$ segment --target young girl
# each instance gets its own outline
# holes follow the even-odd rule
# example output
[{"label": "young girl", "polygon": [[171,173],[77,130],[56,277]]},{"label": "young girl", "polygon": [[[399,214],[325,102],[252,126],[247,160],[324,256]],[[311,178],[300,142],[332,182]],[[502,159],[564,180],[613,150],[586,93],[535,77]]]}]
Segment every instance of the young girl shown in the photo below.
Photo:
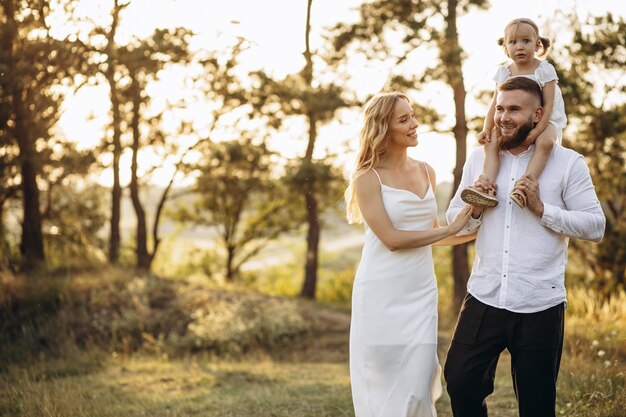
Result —
[{"label": "young girl", "polygon": [[[498,40],[498,44],[503,46],[505,53],[513,62],[499,67],[494,78],[496,86],[512,77],[523,76],[535,80],[543,90],[543,116],[528,134],[525,144],[535,144],[535,150],[526,170],[526,175],[531,174],[538,178],[543,170],[555,143],[561,143],[563,129],[566,123],[563,98],[557,84],[558,78],[554,67],[546,61],[537,59],[536,54],[543,56],[547,53],[550,43],[549,39],[539,36],[538,26],[532,20],[525,18],[512,20],[505,28],[503,37]],[[493,131],[495,107],[497,92],[497,87],[486,117],[483,130],[478,137],[478,141],[485,146],[485,155],[483,173],[491,182],[495,182],[499,167],[499,149],[495,134]],[[461,197],[466,202],[474,205],[491,207],[498,204],[494,189],[487,193],[469,186],[462,191]],[[526,195],[515,187],[509,196],[523,209],[526,204]]]}]

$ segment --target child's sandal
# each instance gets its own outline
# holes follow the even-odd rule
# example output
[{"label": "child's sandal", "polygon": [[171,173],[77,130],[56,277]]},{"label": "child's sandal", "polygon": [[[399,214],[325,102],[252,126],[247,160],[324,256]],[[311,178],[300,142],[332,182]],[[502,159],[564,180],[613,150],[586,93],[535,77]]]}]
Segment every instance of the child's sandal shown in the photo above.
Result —
[{"label": "child's sandal", "polygon": [[491,188],[489,191],[485,192],[480,189],[472,187],[466,187],[461,193],[461,199],[465,202],[472,205],[480,207],[493,207],[498,205],[498,201],[495,195],[496,195],[495,189]]},{"label": "child's sandal", "polygon": [[527,198],[524,192],[518,189],[514,189],[510,194],[510,198],[522,209],[526,207],[527,202]]}]

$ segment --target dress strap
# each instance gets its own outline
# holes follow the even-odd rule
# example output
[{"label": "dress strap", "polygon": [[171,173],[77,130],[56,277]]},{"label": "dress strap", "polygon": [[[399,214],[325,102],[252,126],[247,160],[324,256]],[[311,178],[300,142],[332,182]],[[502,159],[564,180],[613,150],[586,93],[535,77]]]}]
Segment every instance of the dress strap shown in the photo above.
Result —
[{"label": "dress strap", "polygon": [[380,177],[377,171],[375,170],[377,169],[372,168],[372,170],[376,175],[381,186],[383,185]]},{"label": "dress strap", "polygon": [[431,182],[430,176],[429,174],[429,170],[427,164],[424,162],[422,162],[423,165],[426,171],[427,175],[428,183],[430,188]]}]

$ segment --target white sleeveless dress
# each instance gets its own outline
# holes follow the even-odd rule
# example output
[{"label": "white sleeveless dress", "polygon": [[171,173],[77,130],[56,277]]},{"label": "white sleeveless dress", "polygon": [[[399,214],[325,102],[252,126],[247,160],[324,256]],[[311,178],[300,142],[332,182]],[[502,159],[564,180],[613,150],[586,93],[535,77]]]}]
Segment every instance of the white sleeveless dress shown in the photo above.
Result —
[{"label": "white sleeveless dress", "polygon": [[[350,334],[350,373],[353,399],[356,417],[436,417],[434,402],[441,394],[441,370],[437,356],[437,309],[438,295],[431,246],[391,252],[365,224],[365,241],[353,288],[351,329]],[[435,198],[429,179],[429,187],[423,199],[408,190],[392,188],[381,183],[382,200],[387,213],[396,229],[403,230],[432,230],[437,210]]]}]

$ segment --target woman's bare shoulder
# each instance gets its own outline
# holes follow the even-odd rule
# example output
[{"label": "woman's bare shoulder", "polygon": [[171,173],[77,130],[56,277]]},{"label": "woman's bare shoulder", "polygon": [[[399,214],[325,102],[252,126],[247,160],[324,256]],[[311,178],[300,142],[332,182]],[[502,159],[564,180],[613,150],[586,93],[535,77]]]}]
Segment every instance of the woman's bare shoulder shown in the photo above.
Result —
[{"label": "woman's bare shoulder", "polygon": [[354,174],[354,183],[358,185],[358,184],[362,184],[366,185],[369,184],[373,184],[374,182],[378,183],[377,174],[375,173],[373,168],[362,168],[357,170]]}]

